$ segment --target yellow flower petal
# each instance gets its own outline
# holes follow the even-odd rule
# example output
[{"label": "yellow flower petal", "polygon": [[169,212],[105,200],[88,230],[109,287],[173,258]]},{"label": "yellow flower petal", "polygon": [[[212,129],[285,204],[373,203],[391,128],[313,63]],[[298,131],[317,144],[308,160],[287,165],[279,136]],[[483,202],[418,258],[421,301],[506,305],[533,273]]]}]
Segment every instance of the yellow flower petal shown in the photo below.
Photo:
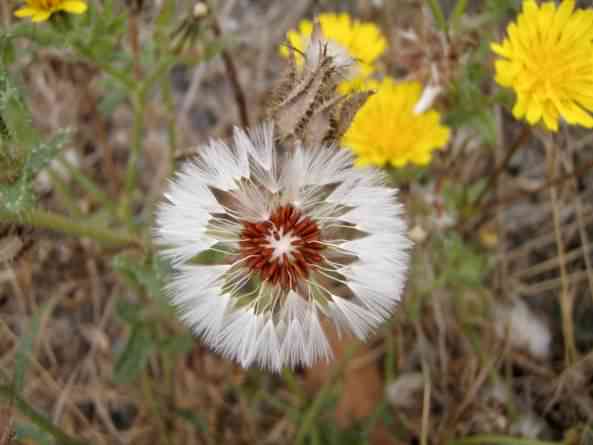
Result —
[{"label": "yellow flower petal", "polygon": [[33,15],[31,20],[34,22],[40,22],[48,20],[51,15],[51,11],[38,11]]},{"label": "yellow flower petal", "polygon": [[593,87],[593,9],[575,9],[576,0],[562,0],[558,8],[552,0],[539,4],[534,0],[525,0],[521,12],[514,23],[510,24],[507,29],[507,36],[502,43],[491,43],[491,50],[501,57],[495,61],[496,80],[501,86],[513,88],[517,96],[517,101],[513,108],[513,115],[518,119],[525,119],[534,126],[542,121],[549,130],[557,131],[559,118],[563,118],[569,124],[579,125],[589,128],[593,127],[593,116],[588,112],[593,112]]},{"label": "yellow flower petal", "polygon": [[66,0],[68,1],[63,1],[59,7],[62,10],[70,13],[81,14],[87,11],[87,4],[82,1],[70,0]]},{"label": "yellow flower petal", "polygon": [[422,92],[422,85],[417,82],[396,82],[392,79],[386,78],[380,82],[373,82],[377,93],[370,97],[356,115],[351,126],[343,137],[342,144],[356,154],[357,165],[372,165],[381,166],[388,163],[398,168],[409,163],[423,165],[429,163],[434,150],[442,148],[447,144],[450,137],[450,130],[440,123],[441,117],[437,111],[430,109],[418,114],[414,110]]},{"label": "yellow flower petal", "polygon": [[17,17],[25,17],[30,16],[33,22],[40,22],[48,20],[51,15],[59,11],[78,14],[84,13],[87,9],[87,5],[85,1],[81,0],[25,0],[27,5],[14,12]]},{"label": "yellow flower petal", "polygon": [[32,16],[40,12],[36,9],[28,7],[23,7],[21,8],[16,10],[14,13],[15,16],[20,18],[25,17]]}]

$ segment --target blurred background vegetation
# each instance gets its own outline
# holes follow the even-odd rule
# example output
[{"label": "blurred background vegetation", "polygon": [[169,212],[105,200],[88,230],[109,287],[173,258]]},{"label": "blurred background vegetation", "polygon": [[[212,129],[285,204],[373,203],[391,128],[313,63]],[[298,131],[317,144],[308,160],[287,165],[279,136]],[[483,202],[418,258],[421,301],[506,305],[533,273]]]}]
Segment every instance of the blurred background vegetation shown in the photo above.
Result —
[{"label": "blurred background vegetation", "polygon": [[[593,444],[593,276],[590,238],[593,234],[592,132],[566,127],[553,136],[515,121],[509,113],[513,95],[494,86],[490,41],[499,40],[505,25],[521,6],[517,0],[359,0],[311,1],[212,0],[205,9],[194,10],[194,0],[91,0],[85,15],[61,15],[50,23],[36,24],[12,16],[20,1],[0,2],[0,397],[0,444],[14,443],[47,444],[470,444]],[[436,75],[444,91],[436,105],[453,131],[451,142],[426,168],[389,169],[392,184],[401,189],[415,246],[405,298],[392,320],[366,345],[334,339],[336,362],[278,375],[242,369],[206,349],[177,320],[162,291],[169,269],[153,253],[149,238],[154,209],[174,168],[211,137],[229,137],[233,126],[258,122],[272,85],[284,69],[277,47],[300,19],[325,11],[347,11],[357,18],[377,22],[390,42],[381,64],[384,74],[427,82]]]}]

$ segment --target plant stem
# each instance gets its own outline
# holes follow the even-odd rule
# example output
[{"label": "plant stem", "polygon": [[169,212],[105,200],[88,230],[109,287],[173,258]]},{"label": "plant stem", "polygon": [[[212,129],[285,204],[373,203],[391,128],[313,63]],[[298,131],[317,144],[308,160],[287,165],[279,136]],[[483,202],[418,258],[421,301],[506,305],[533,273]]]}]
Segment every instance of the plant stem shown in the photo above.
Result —
[{"label": "plant stem", "polygon": [[163,97],[163,101],[169,116],[169,121],[167,127],[167,133],[169,145],[169,174],[173,173],[175,169],[175,160],[177,149],[176,121],[175,116],[175,107],[172,94],[171,82],[168,77],[164,77],[161,82],[161,89]]},{"label": "plant stem", "polygon": [[138,174],[138,165],[142,148],[142,142],[144,127],[144,95],[140,87],[140,91],[132,96],[133,110],[133,118],[132,141],[131,149],[127,165],[127,170],[125,188],[125,194],[122,201],[122,208],[124,217],[130,224],[132,199],[136,186],[136,182]]},{"label": "plant stem", "polygon": [[303,445],[307,436],[312,430],[317,417],[326,400],[331,396],[333,387],[337,379],[342,375],[358,347],[358,343],[351,343],[346,349],[344,355],[338,363],[334,364],[333,371],[319,392],[316,398],[304,416],[296,437],[295,444],[299,445]]},{"label": "plant stem", "polygon": [[115,216],[117,215],[117,209],[112,200],[94,181],[84,174],[76,167],[71,164],[65,157],[61,156],[59,159],[60,163],[66,168],[74,180],[79,183],[80,186],[94,199],[105,207]]},{"label": "plant stem", "polygon": [[[560,269],[561,291],[559,296],[562,321],[562,331],[564,343],[566,367],[570,367],[577,358],[578,354],[576,346],[573,317],[574,305],[574,295],[569,291],[568,284],[564,243],[562,235],[560,212],[560,205],[558,201],[558,192],[556,187],[550,187],[550,194],[553,213],[554,231],[558,254],[558,258]],[[546,149],[546,157],[548,174],[551,179],[555,178],[558,168],[558,147],[552,135],[548,135],[545,141]]]},{"label": "plant stem", "polygon": [[437,25],[440,30],[446,33],[448,29],[447,22],[444,15],[443,11],[440,5],[439,0],[427,0]]},{"label": "plant stem", "polygon": [[86,445],[85,443],[68,435],[43,415],[38,412],[19,396],[14,393],[14,389],[9,385],[2,385],[0,388],[0,397],[10,400],[13,399],[17,408],[22,414],[28,418],[38,427],[42,430],[50,434],[56,441],[58,443],[65,445]]},{"label": "plant stem", "polygon": [[111,247],[143,247],[143,243],[139,239],[128,233],[118,231],[83,221],[76,221],[68,217],[40,209],[34,209],[22,214],[18,214],[0,210],[0,221],[9,223],[20,224],[25,224],[36,228],[47,229],[71,235],[92,239],[98,242]]},{"label": "plant stem", "polygon": [[[585,163],[580,167],[571,172],[558,176],[533,190],[526,191],[524,190],[518,190],[505,196],[500,199],[493,200],[485,204],[481,210],[481,215],[478,221],[473,225],[476,231],[487,221],[490,216],[492,210],[498,207],[509,205],[522,198],[527,195],[539,193],[562,183],[567,180],[575,179],[586,174],[589,170],[593,169],[593,160],[592,160]],[[469,233],[469,231],[464,231],[465,233]]]},{"label": "plant stem", "polygon": [[[225,47],[222,51],[222,56],[226,71],[234,93],[235,101],[237,105],[241,126],[245,128],[249,127],[249,121],[247,109],[247,103],[244,92],[239,81],[237,68],[229,52]],[[212,13],[212,26],[214,33],[217,38],[222,38],[223,33],[215,13]]]},{"label": "plant stem", "polygon": [[506,154],[505,157],[495,170],[488,178],[486,185],[476,199],[474,206],[478,207],[487,193],[496,183],[499,177],[507,168],[513,156],[516,152],[527,140],[531,133],[531,127],[527,125],[523,125],[521,132],[515,140]]}]

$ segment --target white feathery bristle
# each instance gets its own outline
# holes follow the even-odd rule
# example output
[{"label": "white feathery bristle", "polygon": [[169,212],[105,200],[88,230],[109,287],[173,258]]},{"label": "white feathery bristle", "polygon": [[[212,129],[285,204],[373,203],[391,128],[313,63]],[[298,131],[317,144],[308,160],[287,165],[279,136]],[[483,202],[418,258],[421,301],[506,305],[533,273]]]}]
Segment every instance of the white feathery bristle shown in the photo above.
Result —
[{"label": "white feathery bristle", "polygon": [[510,427],[510,433],[517,436],[522,437],[520,438],[535,439],[540,438],[542,433],[546,430],[547,426],[546,422],[540,417],[533,413],[531,410],[524,412],[513,423]]},{"label": "white feathery bristle", "polygon": [[337,42],[333,40],[325,38],[320,29],[317,33],[315,28],[306,46],[305,55],[308,65],[314,69],[319,66],[324,56],[328,56],[332,58],[333,63],[336,68],[344,74],[345,79],[350,79],[355,77],[358,73],[358,68],[356,63],[350,55],[349,51]]},{"label": "white feathery bristle", "polygon": [[437,85],[430,84],[426,85],[420,98],[416,104],[414,108],[414,114],[421,114],[428,110],[433,104],[435,100],[442,91],[442,88]]},{"label": "white feathery bristle", "polygon": [[[333,356],[324,328],[332,324],[341,332],[348,332],[364,340],[391,314],[400,299],[404,286],[410,242],[395,191],[385,186],[383,175],[372,169],[353,169],[351,153],[336,147],[305,147],[297,145],[290,153],[275,148],[273,125],[266,123],[249,132],[235,128],[232,146],[216,140],[200,149],[196,159],[186,164],[174,178],[156,214],[155,239],[162,248],[162,254],[170,260],[175,271],[168,292],[183,321],[214,350],[246,367],[256,365],[275,372],[285,367],[308,366]],[[210,265],[202,258],[214,258]]]},{"label": "white feathery bristle", "polygon": [[496,316],[497,320],[496,327],[497,332],[500,337],[506,337],[508,328],[508,339],[515,348],[524,350],[529,353],[534,357],[540,359],[544,359],[548,357],[550,353],[551,339],[550,329],[544,321],[536,316],[527,305],[527,304],[520,300],[516,300],[511,307],[503,306],[496,307]]},{"label": "white feathery bristle", "polygon": [[419,402],[415,399],[421,397],[424,385],[424,378],[421,372],[409,372],[401,375],[386,387],[386,399],[395,407],[402,407],[407,408],[412,407]]}]

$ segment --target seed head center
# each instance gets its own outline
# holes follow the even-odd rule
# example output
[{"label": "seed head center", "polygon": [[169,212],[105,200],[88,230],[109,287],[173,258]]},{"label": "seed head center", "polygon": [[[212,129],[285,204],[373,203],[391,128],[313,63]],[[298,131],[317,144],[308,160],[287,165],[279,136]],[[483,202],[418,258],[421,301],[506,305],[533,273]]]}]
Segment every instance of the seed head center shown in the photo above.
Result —
[{"label": "seed head center", "polygon": [[294,259],[292,253],[296,248],[292,243],[302,239],[298,236],[293,236],[291,232],[284,234],[282,228],[279,231],[273,230],[271,235],[268,236],[267,239],[269,243],[269,247],[273,249],[272,260],[276,260],[284,255],[288,257],[289,261]]},{"label": "seed head center", "polygon": [[286,289],[294,289],[300,280],[307,278],[312,268],[322,261],[321,251],[323,247],[320,241],[320,230],[314,221],[292,206],[280,206],[273,211],[269,219],[262,222],[243,222],[243,228],[240,241],[240,253],[247,268],[254,273],[258,273],[261,280]]}]

